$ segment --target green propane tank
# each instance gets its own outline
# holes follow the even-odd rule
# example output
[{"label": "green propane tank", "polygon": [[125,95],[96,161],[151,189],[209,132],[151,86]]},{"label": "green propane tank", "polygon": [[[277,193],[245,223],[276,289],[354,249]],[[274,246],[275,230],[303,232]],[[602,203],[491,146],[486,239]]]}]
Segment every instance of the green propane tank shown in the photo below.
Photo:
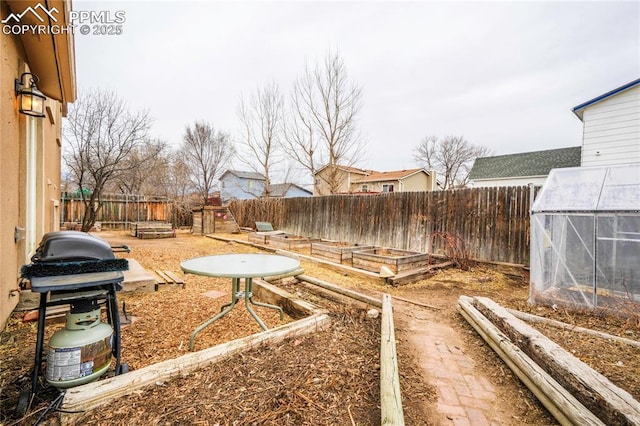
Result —
[{"label": "green propane tank", "polygon": [[68,388],[90,382],[97,379],[108,371],[111,362],[113,329],[110,325],[100,321],[100,307],[88,312],[76,313],[72,312],[67,314],[65,328],[58,331],[50,338],[46,369],[46,380],[53,386],[59,388]]}]

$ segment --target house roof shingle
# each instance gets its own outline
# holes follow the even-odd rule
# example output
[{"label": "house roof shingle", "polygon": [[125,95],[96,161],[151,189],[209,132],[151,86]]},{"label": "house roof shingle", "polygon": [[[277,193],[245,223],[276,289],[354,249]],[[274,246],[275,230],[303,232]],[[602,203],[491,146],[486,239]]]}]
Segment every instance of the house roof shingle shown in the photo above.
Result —
[{"label": "house roof shingle", "polygon": [[469,175],[469,180],[477,180],[503,178],[535,176],[547,176],[550,170],[555,168],[578,167],[581,165],[581,146],[573,147],[531,152],[497,156],[477,158],[474,163]]},{"label": "house roof shingle", "polygon": [[292,183],[283,183],[279,184],[274,184],[270,186],[270,195],[274,197],[284,197],[292,186],[298,188],[303,191],[307,193],[312,194],[312,192],[296,184]]},{"label": "house roof shingle", "polygon": [[[336,165],[335,167],[346,172],[353,173],[361,174],[364,175],[368,175],[376,172],[372,170],[360,169],[352,166]],[[330,164],[327,164],[316,171],[315,174],[319,173],[330,166]]]},{"label": "house roof shingle", "polygon": [[248,179],[261,180],[265,180],[265,178],[262,174],[254,172],[240,171],[232,170],[228,170],[223,173],[221,177],[228,173],[234,174],[236,176],[240,178]]}]

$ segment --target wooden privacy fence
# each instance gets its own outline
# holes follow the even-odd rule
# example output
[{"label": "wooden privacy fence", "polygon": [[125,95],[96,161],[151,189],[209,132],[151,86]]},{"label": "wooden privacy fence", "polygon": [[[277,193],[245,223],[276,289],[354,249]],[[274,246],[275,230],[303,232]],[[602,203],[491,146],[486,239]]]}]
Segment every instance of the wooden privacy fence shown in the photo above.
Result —
[{"label": "wooden privacy fence", "polygon": [[446,253],[448,244],[443,235],[456,236],[458,248],[462,247],[473,259],[529,265],[529,213],[532,190],[528,187],[518,187],[480,188],[425,192],[412,192],[366,195],[340,195],[288,199],[272,198],[232,201],[229,207],[240,227],[253,227],[256,221],[269,221],[276,228],[292,234],[332,240],[381,246],[428,253]]},{"label": "wooden privacy fence", "polygon": [[[174,214],[174,202],[165,197],[114,194],[103,196],[103,206],[98,215],[98,220],[103,226],[112,227],[125,226],[130,223],[148,221],[172,222]],[[63,193],[61,197],[61,222],[81,222],[85,211],[85,204],[78,194]]]}]

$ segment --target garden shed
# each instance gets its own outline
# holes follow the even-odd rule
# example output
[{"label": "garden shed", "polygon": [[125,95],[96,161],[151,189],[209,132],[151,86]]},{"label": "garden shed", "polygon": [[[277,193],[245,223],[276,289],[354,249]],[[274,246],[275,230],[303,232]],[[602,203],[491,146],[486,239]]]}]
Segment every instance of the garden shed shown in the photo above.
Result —
[{"label": "garden shed", "polygon": [[530,303],[553,304],[575,307],[606,308],[629,314],[637,313],[640,308],[640,164],[605,167],[583,167],[552,170],[532,207],[531,217],[530,290]]}]

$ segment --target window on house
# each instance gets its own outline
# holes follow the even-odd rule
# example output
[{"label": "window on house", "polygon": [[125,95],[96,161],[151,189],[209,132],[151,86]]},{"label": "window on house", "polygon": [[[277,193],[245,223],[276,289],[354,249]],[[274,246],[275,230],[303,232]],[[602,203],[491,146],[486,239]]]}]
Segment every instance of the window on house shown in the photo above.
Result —
[{"label": "window on house", "polygon": [[392,184],[383,184],[382,187],[382,192],[394,192],[394,185]]},{"label": "window on house", "polygon": [[368,185],[364,184],[366,185],[362,185],[361,191],[364,192],[368,192]]}]

